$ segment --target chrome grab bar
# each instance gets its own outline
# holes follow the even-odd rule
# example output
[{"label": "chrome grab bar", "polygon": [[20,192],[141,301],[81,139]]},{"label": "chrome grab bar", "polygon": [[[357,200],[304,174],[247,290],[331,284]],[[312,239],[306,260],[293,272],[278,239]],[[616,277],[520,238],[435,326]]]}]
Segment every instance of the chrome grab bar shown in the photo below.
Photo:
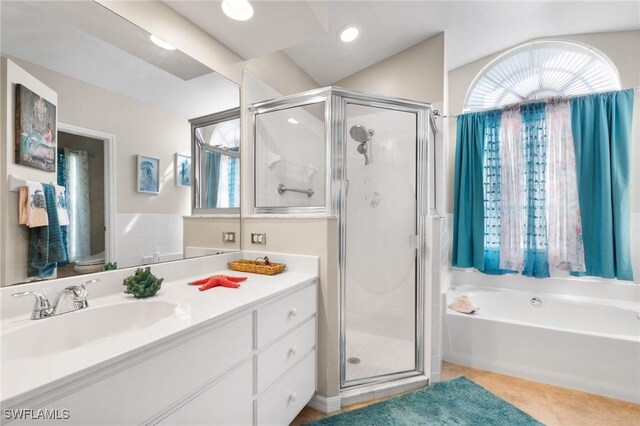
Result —
[{"label": "chrome grab bar", "polygon": [[309,198],[313,196],[314,192],[311,188],[307,189],[288,188],[283,184],[279,184],[278,187],[278,193],[281,194],[285,194],[286,191],[293,192],[302,193],[306,194]]}]

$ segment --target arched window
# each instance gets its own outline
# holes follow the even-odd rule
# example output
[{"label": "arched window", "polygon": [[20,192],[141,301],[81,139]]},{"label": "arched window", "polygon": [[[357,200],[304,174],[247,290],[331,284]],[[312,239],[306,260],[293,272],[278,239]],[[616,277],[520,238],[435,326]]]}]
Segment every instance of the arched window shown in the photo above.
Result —
[{"label": "arched window", "polygon": [[500,107],[529,100],[542,99],[555,96],[570,96],[621,89],[620,81],[616,66],[601,52],[591,47],[573,42],[561,41],[536,41],[515,47],[496,58],[483,69],[472,83],[465,99],[464,112]]}]

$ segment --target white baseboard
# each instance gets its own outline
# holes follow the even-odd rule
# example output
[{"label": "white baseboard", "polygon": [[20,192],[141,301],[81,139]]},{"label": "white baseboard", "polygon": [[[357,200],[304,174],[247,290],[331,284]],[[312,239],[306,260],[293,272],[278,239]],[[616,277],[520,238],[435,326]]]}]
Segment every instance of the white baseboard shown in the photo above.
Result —
[{"label": "white baseboard", "polygon": [[341,396],[327,397],[320,395],[316,393],[308,404],[311,408],[315,409],[324,413],[330,413],[338,411],[341,409]]}]

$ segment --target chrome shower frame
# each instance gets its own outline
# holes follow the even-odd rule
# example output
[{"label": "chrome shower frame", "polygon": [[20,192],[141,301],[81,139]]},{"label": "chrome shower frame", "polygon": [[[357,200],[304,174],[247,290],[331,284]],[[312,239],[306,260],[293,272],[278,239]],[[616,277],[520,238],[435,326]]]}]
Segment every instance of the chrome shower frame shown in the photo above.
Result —
[{"label": "chrome shower frame", "polygon": [[[257,115],[324,102],[325,134],[325,205],[321,207],[291,207],[257,206],[254,191],[253,214],[299,214],[304,213],[337,216],[339,221],[339,242],[338,265],[340,292],[340,390],[352,389],[417,376],[424,375],[425,345],[425,308],[426,252],[425,223],[428,213],[436,211],[435,170],[435,123],[431,104],[404,99],[373,95],[337,87],[327,87],[254,104],[249,108],[253,130],[253,156],[256,151],[256,129]],[[346,110],[348,104],[412,113],[416,115],[416,279],[415,366],[413,370],[351,381],[346,380],[346,227],[346,160],[349,134],[346,123]],[[253,188],[256,188],[255,169],[256,162],[252,160],[254,167],[254,177]]]}]

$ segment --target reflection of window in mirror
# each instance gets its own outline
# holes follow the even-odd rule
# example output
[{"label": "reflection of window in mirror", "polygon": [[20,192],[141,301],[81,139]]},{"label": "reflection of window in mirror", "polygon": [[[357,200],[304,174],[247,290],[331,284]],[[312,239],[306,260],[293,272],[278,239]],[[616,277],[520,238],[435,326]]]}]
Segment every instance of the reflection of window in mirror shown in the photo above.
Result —
[{"label": "reflection of window in mirror", "polygon": [[240,116],[239,107],[225,111],[191,120],[192,131],[193,167],[194,184],[193,195],[193,214],[239,214],[240,198]]}]

